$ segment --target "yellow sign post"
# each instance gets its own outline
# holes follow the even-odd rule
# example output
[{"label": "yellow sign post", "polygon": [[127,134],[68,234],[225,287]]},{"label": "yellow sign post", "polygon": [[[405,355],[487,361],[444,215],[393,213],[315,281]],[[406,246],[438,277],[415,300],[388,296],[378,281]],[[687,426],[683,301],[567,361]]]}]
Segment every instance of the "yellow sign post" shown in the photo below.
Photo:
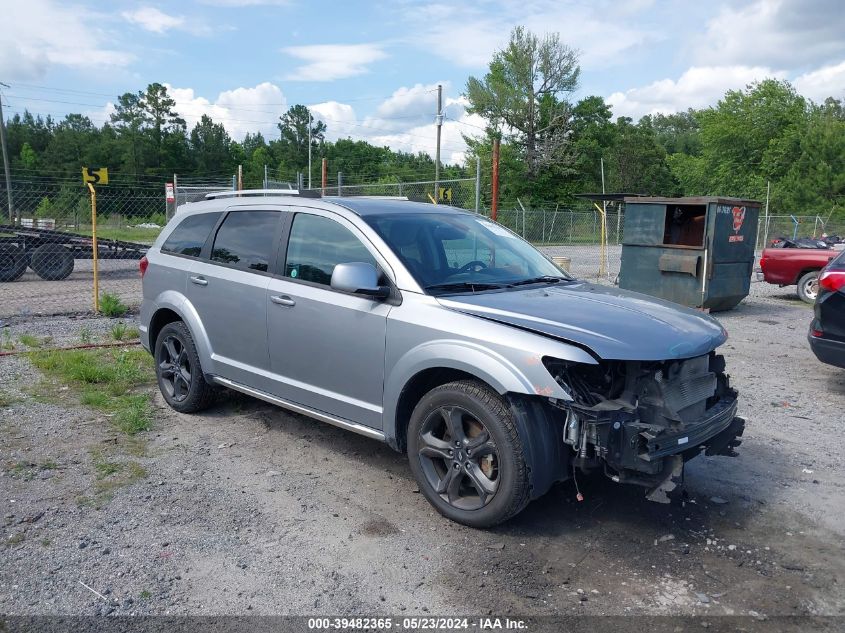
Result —
[{"label": "yellow sign post", "polygon": [[93,275],[93,303],[95,313],[99,313],[99,293],[98,260],[97,227],[96,192],[93,184],[108,185],[108,168],[98,168],[82,167],[82,173],[83,181],[87,186],[90,192],[91,198],[92,251]]},{"label": "yellow sign post", "polygon": [[93,279],[93,298],[94,312],[99,314],[99,299],[98,276],[98,252],[96,228],[96,220],[97,216],[96,203],[96,192],[92,183],[88,181],[87,186],[90,192],[91,200],[92,245]]},{"label": "yellow sign post", "polygon": [[83,167],[82,170],[83,182],[89,184],[107,185],[109,181],[108,178],[108,168],[95,168]]}]

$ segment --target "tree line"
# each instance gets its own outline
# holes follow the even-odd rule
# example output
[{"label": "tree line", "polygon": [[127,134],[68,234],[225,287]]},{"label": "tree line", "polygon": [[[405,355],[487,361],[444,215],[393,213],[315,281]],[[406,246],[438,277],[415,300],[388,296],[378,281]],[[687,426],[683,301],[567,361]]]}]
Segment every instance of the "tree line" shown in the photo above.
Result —
[{"label": "tree line", "polygon": [[[573,99],[581,78],[578,53],[560,41],[558,34],[538,36],[517,26],[505,48],[495,53],[483,78],[470,77],[465,88],[469,112],[481,115],[487,123],[484,133],[467,125],[465,165],[444,165],[441,178],[473,177],[477,156],[483,167],[482,200],[489,206],[492,145],[499,140],[501,205],[524,204],[572,203],[575,193],[602,191],[617,192],[672,196],[717,195],[764,199],[770,182],[771,212],[845,218],[845,110],[841,101],[831,96],[820,104],[804,98],[787,82],[770,78],[727,93],[712,107],[669,114],[647,115],[636,121],[628,117],[613,117],[611,107],[600,95]],[[232,139],[222,124],[205,115],[190,129],[164,85],[154,82],[143,91],[121,94],[108,121],[98,126],[83,114],[69,114],[60,120],[23,113],[7,120],[7,137],[13,172],[17,179],[32,174],[78,177],[80,166],[106,166],[124,183],[172,175],[205,177],[230,175],[242,164],[246,187],[261,187],[266,168],[271,179],[293,182],[307,167],[309,126],[316,187],[320,182],[320,159],[327,158],[332,181],[340,170],[346,183],[401,182],[433,179],[434,163],[428,153],[407,153],[353,139],[326,140],[327,125],[303,105],[293,105],[279,118],[277,138],[267,139],[259,132],[246,134],[242,141]]]}]

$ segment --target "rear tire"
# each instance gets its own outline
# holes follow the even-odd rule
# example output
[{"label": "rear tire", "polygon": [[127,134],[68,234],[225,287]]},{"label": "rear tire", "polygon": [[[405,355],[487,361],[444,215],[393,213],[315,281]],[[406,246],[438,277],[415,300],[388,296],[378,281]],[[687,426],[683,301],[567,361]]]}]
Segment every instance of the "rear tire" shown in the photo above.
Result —
[{"label": "rear tire", "polygon": [[818,281],[819,271],[812,271],[804,274],[799,280],[797,286],[797,296],[803,301],[814,305],[818,292]]},{"label": "rear tire", "polygon": [[6,247],[0,247],[0,282],[12,282],[18,280],[24,273],[29,263],[29,256],[22,248],[10,245]]},{"label": "rear tire", "polygon": [[424,496],[445,517],[462,524],[478,528],[492,527],[519,513],[529,503],[529,487],[528,470],[521,441],[509,405],[501,396],[484,384],[476,381],[457,381],[437,387],[423,397],[412,412],[407,434],[408,456],[411,470]]},{"label": "rear tire", "polygon": [[59,244],[44,244],[33,250],[30,266],[40,278],[50,281],[56,281],[65,279],[71,274],[74,268],[74,260],[72,252],[66,247]]},{"label": "rear tire", "polygon": [[205,380],[196,348],[189,330],[183,322],[175,321],[163,326],[157,338],[154,350],[155,368],[158,384],[163,397],[170,407],[181,413],[194,413],[205,409],[213,402],[215,392]]}]

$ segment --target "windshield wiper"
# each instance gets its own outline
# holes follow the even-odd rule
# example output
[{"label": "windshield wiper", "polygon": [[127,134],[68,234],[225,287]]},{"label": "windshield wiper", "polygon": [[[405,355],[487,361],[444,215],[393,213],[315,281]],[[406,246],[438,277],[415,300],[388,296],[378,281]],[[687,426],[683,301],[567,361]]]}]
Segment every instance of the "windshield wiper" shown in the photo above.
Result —
[{"label": "windshield wiper", "polygon": [[510,283],[508,287],[538,283],[558,283],[562,281],[571,281],[567,278],[545,275],[532,278],[525,279]]},{"label": "windshield wiper", "polygon": [[497,289],[505,287],[504,284],[479,282],[449,282],[447,283],[432,284],[424,287],[424,290],[428,291],[433,290],[468,290],[472,291],[481,290]]}]

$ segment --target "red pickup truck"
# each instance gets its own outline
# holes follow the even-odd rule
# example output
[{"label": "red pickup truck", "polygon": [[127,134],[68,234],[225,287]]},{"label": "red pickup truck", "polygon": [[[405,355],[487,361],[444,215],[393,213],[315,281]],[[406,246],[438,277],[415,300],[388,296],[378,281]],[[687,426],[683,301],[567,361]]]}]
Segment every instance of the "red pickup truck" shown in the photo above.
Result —
[{"label": "red pickup truck", "polygon": [[838,251],[831,249],[785,248],[768,248],[763,251],[760,261],[763,278],[766,282],[782,286],[797,285],[797,296],[807,303],[814,303],[818,292],[818,273],[831,260],[838,255]]}]

